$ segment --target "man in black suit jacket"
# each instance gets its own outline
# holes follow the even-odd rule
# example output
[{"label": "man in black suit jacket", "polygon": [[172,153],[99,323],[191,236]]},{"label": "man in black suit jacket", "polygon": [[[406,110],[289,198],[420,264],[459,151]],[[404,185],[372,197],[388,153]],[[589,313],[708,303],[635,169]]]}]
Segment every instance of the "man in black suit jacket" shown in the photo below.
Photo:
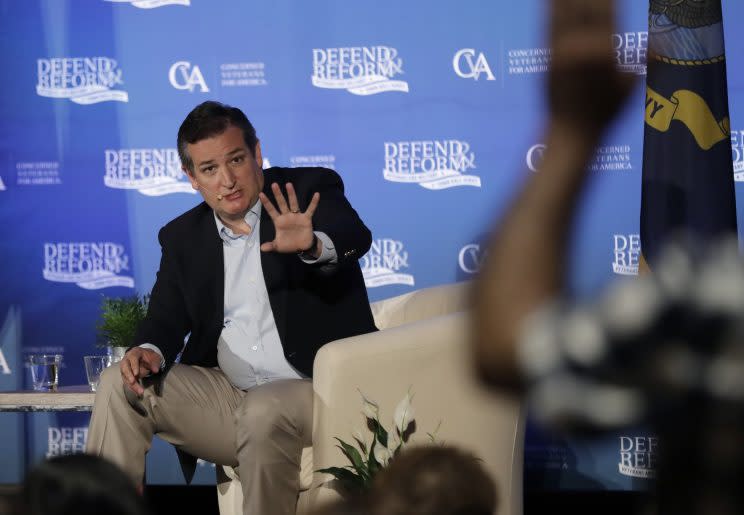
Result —
[{"label": "man in black suit jacket", "polygon": [[[187,115],[179,131],[178,145],[183,167],[195,189],[199,190],[206,201],[167,224],[159,233],[162,256],[147,315],[137,334],[138,345],[129,349],[119,368],[105,372],[96,397],[88,438],[88,452],[100,454],[119,464],[138,482],[143,476],[145,454],[155,433],[171,443],[184,455],[238,467],[244,494],[244,512],[264,515],[294,513],[299,484],[299,467],[301,450],[312,442],[312,363],[318,348],[330,341],[375,330],[358,258],[369,250],[371,234],[344,196],[342,179],[333,171],[320,168],[262,169],[261,149],[252,126],[241,110],[213,102],[204,102]],[[193,473],[193,458],[187,461]],[[173,364],[180,352],[180,364]]]}]

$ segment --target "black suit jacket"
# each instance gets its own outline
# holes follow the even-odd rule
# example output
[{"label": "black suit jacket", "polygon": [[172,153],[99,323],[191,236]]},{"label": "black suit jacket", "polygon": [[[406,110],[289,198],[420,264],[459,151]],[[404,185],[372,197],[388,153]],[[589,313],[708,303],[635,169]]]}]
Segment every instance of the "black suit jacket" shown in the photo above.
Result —
[{"label": "black suit jacket", "polygon": [[[296,254],[261,253],[261,262],[268,295],[285,356],[291,365],[307,376],[311,376],[314,357],[320,347],[329,341],[376,330],[358,260],[371,246],[371,234],[345,197],[341,178],[332,170],[321,168],[275,168],[266,169],[264,192],[272,199],[271,184],[291,182],[295,188],[301,210],[305,210],[314,192],[320,192],[319,205],[313,217],[314,230],[325,232],[333,241],[339,262],[330,272],[325,267],[303,263]],[[183,348],[181,363],[210,367],[217,366],[217,342],[223,326],[224,312],[224,281],[223,244],[218,234],[211,208],[204,202],[165,225],[159,232],[162,256],[146,319],[139,327],[136,344],[148,342],[158,346],[164,354],[167,371]],[[259,232],[261,244],[274,239],[274,224],[263,208]],[[184,349],[183,341],[188,333],[188,341]]]}]

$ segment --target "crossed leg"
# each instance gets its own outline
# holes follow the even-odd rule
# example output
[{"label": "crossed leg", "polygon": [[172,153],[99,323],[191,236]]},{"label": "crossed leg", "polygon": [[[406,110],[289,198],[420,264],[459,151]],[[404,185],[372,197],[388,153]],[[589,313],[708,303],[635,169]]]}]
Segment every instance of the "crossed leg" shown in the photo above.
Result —
[{"label": "crossed leg", "polygon": [[243,489],[245,514],[294,514],[299,487],[299,473],[302,448],[311,444],[313,387],[309,380],[288,380],[269,383],[244,391],[234,388],[219,369],[176,364],[165,376],[158,395],[152,386],[146,388],[142,399],[126,394],[118,368],[113,366],[103,373],[96,396],[88,435],[87,452],[105,457],[120,466],[139,485],[144,475],[145,454],[150,448],[154,434],[175,445],[181,450],[216,464],[237,467]]}]

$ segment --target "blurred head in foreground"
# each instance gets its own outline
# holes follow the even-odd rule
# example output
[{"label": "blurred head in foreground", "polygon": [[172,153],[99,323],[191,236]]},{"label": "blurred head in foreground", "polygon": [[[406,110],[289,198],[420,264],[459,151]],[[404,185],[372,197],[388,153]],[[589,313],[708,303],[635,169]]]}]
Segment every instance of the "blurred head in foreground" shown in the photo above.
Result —
[{"label": "blurred head in foreground", "polygon": [[315,515],[491,515],[495,510],[497,502],[496,487],[478,459],[471,454],[452,447],[442,446],[422,446],[405,450],[391,460],[389,465],[378,473],[369,491],[359,496],[348,498],[326,507]]},{"label": "blurred head in foreground", "polygon": [[453,447],[441,446],[423,446],[405,450],[393,459],[388,467],[378,474],[370,492],[372,497],[370,502],[374,515],[436,515],[489,515],[494,512],[497,501],[496,489],[494,483],[480,462],[474,455]]},{"label": "blurred head in foreground", "polygon": [[115,465],[101,458],[85,454],[76,454],[56,457],[48,460],[33,468],[26,477],[21,493],[19,513],[30,515],[83,515],[104,513],[108,515],[145,515],[149,513],[146,508],[143,500],[128,477]]}]

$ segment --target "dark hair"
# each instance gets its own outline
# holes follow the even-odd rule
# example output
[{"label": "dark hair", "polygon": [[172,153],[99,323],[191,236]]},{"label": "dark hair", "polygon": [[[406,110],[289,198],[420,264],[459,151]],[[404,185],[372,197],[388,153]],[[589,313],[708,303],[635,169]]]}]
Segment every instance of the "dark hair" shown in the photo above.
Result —
[{"label": "dark hair", "polygon": [[24,482],[20,497],[20,512],[29,515],[90,515],[102,513],[109,515],[147,515],[149,512],[130,478],[114,464],[99,457],[85,454],[75,454],[55,457],[39,464],[30,471]]},{"label": "dark hair", "polygon": [[378,473],[369,492],[369,512],[375,515],[492,515],[497,504],[497,495],[495,485],[481,463],[474,455],[451,446],[421,446],[404,450],[390,461],[390,465]]},{"label": "dark hair", "polygon": [[255,129],[244,113],[240,109],[214,101],[205,101],[194,108],[183,121],[179,129],[177,139],[177,149],[182,164],[189,172],[194,173],[194,164],[187,150],[187,145],[221,134],[232,125],[242,130],[244,140],[251,153],[255,158],[255,148],[258,141]]}]

